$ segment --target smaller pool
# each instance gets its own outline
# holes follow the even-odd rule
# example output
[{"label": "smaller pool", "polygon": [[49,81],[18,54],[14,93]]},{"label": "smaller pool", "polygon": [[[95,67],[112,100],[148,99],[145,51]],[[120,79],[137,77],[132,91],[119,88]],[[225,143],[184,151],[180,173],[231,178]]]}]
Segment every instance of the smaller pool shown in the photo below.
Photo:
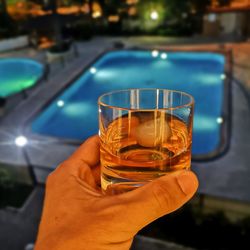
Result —
[{"label": "smaller pool", "polygon": [[33,60],[21,58],[5,58],[0,60],[0,97],[5,98],[9,96],[20,92],[35,85],[38,81],[44,74],[44,65]]}]

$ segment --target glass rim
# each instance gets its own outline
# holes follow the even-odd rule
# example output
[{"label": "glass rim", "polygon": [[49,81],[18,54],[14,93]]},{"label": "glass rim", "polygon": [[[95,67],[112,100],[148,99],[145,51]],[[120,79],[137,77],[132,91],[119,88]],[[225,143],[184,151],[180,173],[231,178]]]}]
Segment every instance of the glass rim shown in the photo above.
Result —
[{"label": "glass rim", "polygon": [[[121,110],[141,110],[150,111],[157,110],[161,111],[181,109],[182,108],[192,106],[194,105],[194,99],[192,95],[182,91],[174,90],[159,88],[130,88],[128,89],[115,90],[113,91],[107,92],[98,97],[98,105],[114,109]],[[157,91],[157,90],[162,91],[167,91],[176,93],[184,95],[190,98],[190,101],[187,103],[182,105],[178,105],[174,107],[163,108],[159,108],[155,109],[154,108],[150,109],[150,108],[145,109],[141,108],[140,109],[130,108],[125,108],[118,106],[111,105],[107,104],[100,100],[103,98],[103,97],[117,93],[126,92],[131,91],[132,90],[142,90],[142,91],[146,90]]]}]

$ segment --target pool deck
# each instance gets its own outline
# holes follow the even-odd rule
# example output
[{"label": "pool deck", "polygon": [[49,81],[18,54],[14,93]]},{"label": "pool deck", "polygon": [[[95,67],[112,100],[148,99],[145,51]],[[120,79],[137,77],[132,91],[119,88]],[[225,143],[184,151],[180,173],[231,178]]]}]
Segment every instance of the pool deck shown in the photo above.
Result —
[{"label": "pool deck", "polygon": [[[250,70],[248,69],[250,62],[250,43],[224,44],[203,44],[180,43],[176,45],[175,41],[169,40],[144,38],[102,38],[98,37],[90,41],[82,43],[77,43],[79,53],[79,57],[76,57],[67,62],[64,67],[58,63],[52,64],[50,74],[48,80],[41,82],[36,88],[31,91],[28,99],[20,103],[16,108],[0,121],[0,161],[11,165],[15,165],[20,168],[25,167],[28,163],[35,167],[36,176],[40,182],[44,182],[47,175],[52,170],[61,162],[65,159],[76,149],[76,145],[64,144],[54,138],[49,138],[45,139],[37,135],[33,135],[28,146],[22,149],[15,146],[14,141],[15,137],[23,133],[30,135],[24,128],[26,127],[27,118],[32,116],[41,109],[43,105],[55,95],[58,91],[66,86],[69,80],[75,77],[95,58],[106,50],[112,48],[115,41],[122,41],[128,46],[140,46],[150,48],[160,48],[167,49],[171,48],[202,49],[210,50],[223,48],[232,49],[234,57],[234,78],[232,84],[232,133],[230,147],[227,153],[218,159],[208,162],[193,162],[193,169],[198,175],[200,182],[199,193],[215,197],[250,203],[250,193],[249,189],[250,177],[250,135],[249,131],[250,123],[250,102],[249,98],[250,88]],[[45,55],[43,51],[37,51],[29,49],[9,53],[1,54],[0,57],[10,57],[15,56],[32,58],[41,62],[45,62]]]}]

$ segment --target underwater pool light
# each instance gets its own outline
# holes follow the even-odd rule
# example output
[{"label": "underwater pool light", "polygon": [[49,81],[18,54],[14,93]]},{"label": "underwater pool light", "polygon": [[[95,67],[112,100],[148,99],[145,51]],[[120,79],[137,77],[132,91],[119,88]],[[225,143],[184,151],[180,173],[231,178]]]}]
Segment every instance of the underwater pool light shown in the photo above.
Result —
[{"label": "underwater pool light", "polygon": [[64,102],[63,100],[58,100],[57,103],[58,108],[59,107],[63,107],[65,103]]},{"label": "underwater pool light", "polygon": [[97,71],[98,70],[94,67],[91,67],[90,69],[90,73],[95,74]]},{"label": "underwater pool light", "polygon": [[224,123],[223,122],[223,118],[222,117],[218,117],[216,120],[218,124]]},{"label": "underwater pool light", "polygon": [[152,57],[157,57],[159,55],[159,51],[157,50],[153,50],[151,54],[152,54]]},{"label": "underwater pool light", "polygon": [[226,75],[225,74],[221,74],[220,76],[221,80],[225,80],[226,79]]},{"label": "underwater pool light", "polygon": [[166,53],[162,53],[161,56],[161,58],[165,60],[166,58],[167,60],[167,54]]}]

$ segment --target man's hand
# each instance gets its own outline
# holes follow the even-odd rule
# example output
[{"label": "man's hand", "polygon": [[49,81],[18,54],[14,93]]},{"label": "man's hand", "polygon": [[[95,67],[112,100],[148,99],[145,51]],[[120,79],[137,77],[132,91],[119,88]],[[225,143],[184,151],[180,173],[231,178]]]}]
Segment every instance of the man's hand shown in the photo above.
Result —
[{"label": "man's hand", "polygon": [[99,144],[99,139],[97,135],[88,139],[69,159],[64,162],[48,177],[46,185],[46,192],[42,218],[35,250],[128,250],[136,233],[145,226],[158,218],[171,212],[179,208],[193,196],[198,186],[198,182],[196,176],[190,171],[180,171],[168,174],[145,185],[132,191],[118,195],[108,196],[103,195],[100,189]]}]

